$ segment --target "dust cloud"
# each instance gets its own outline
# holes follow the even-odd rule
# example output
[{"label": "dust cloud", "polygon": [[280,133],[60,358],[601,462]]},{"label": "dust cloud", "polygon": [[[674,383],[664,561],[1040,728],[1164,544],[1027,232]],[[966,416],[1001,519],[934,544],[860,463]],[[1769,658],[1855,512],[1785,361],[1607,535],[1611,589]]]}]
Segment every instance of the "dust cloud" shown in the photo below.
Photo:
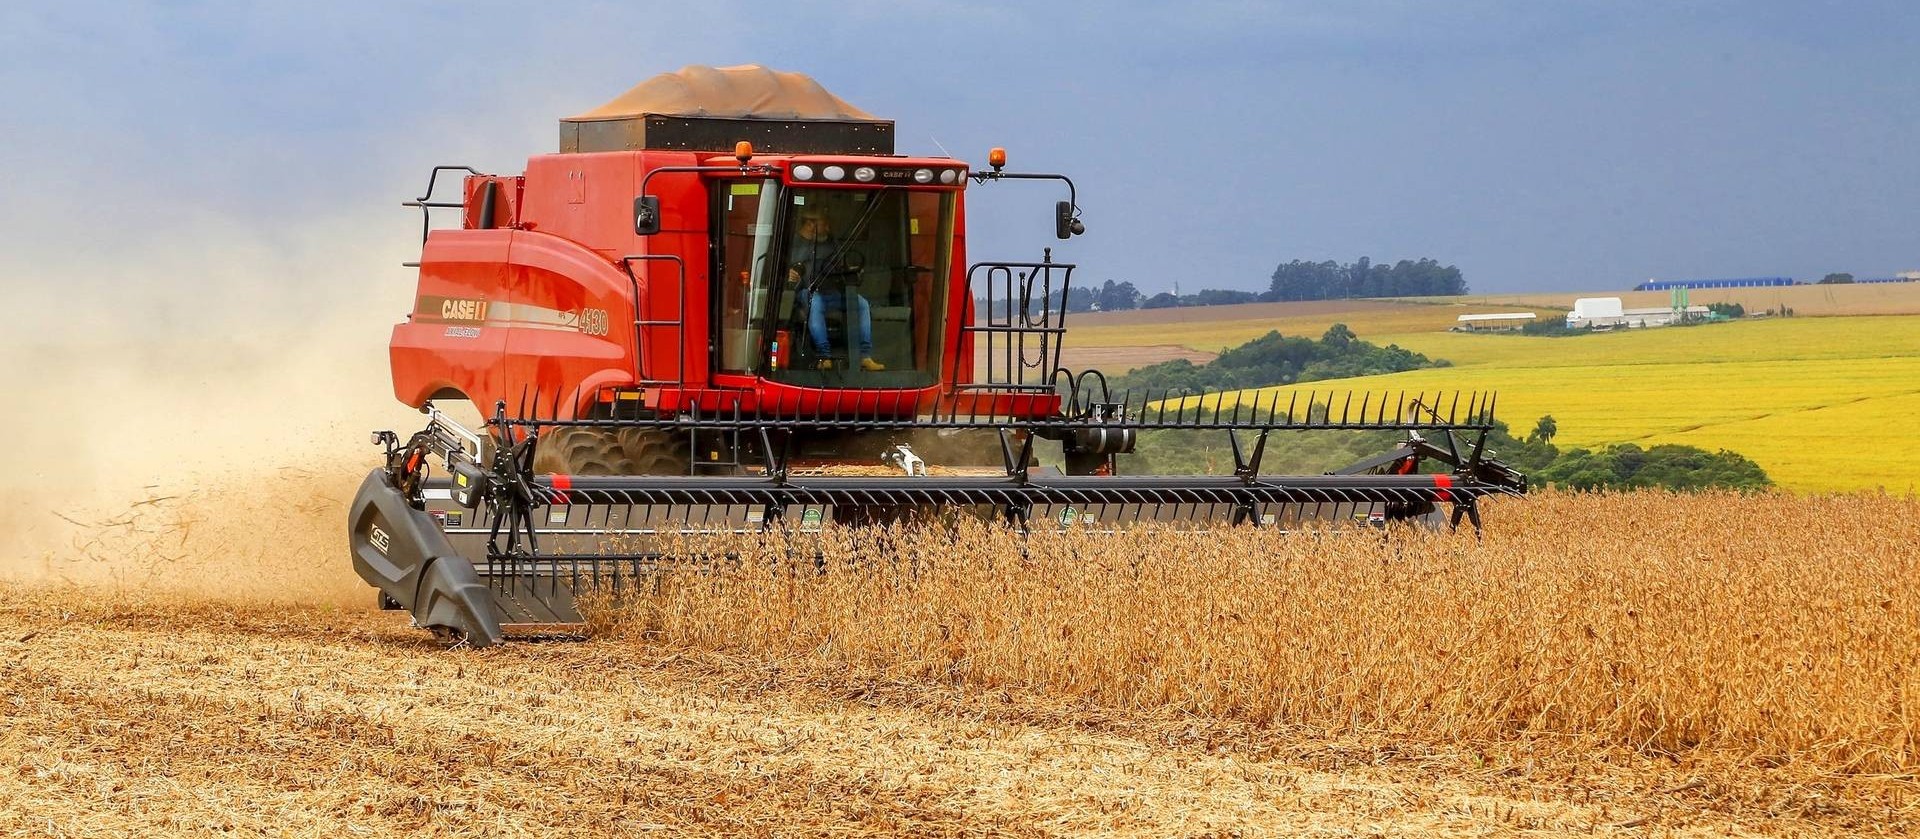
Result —
[{"label": "dust cloud", "polygon": [[101,257],[14,254],[2,277],[23,324],[0,333],[0,371],[4,371],[12,432],[8,466],[0,472],[0,578],[227,599],[343,604],[372,603],[372,594],[349,570],[344,537],[345,509],[361,478],[379,462],[368,432],[379,427],[410,432],[421,420],[391,397],[385,341],[412,297],[413,273],[397,264],[418,254],[404,215],[381,216],[364,224],[316,224],[263,248],[258,228],[195,232],[191,246],[146,248],[110,256],[117,270],[105,271]]}]

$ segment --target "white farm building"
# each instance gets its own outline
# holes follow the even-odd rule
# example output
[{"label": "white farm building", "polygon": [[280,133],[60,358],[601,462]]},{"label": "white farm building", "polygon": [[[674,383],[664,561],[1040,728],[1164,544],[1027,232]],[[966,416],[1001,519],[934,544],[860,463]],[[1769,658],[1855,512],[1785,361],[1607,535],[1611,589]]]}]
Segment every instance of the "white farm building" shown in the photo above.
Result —
[{"label": "white farm building", "polygon": [[1537,318],[1536,313],[1530,312],[1511,313],[1467,314],[1458,316],[1456,324],[1451,331],[1473,332],[1492,331],[1512,331],[1520,329]]},{"label": "white farm building", "polygon": [[1683,319],[1703,319],[1710,313],[1707,306],[1624,308],[1620,297],[1580,298],[1574,301],[1574,308],[1566,316],[1567,328],[1611,329],[1616,328],[1640,328],[1665,326]]}]

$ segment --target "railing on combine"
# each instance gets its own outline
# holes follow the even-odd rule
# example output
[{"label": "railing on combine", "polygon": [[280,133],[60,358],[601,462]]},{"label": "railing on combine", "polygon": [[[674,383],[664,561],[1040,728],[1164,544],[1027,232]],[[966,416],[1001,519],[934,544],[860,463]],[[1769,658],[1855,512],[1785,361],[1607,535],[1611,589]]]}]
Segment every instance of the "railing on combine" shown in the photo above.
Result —
[{"label": "railing on combine", "polygon": [[968,269],[968,294],[983,284],[985,311],[958,329],[961,347],[973,337],[973,377],[983,377],[969,383],[961,381],[961,366],[970,359],[956,347],[950,379],[956,391],[1049,392],[1054,389],[1065,328],[1066,301],[1075,264],[1052,262],[1050,248],[1045,251],[1041,262],[981,262]]},{"label": "railing on combine", "polygon": [[[686,300],[686,270],[684,260],[677,254],[646,254],[622,256],[621,265],[631,283],[635,374],[637,384],[644,387],[663,387],[684,388],[687,376],[687,348],[685,342]],[[672,262],[677,273],[673,287],[677,289],[678,312],[674,319],[652,318],[645,313],[639,280],[633,269],[633,262]],[[644,360],[645,333],[651,329],[673,329],[677,361],[675,378],[669,379],[647,376]]]},{"label": "railing on combine", "polygon": [[[432,168],[427,186],[422,195],[410,201],[401,202],[403,207],[418,207],[422,212],[422,244],[424,245],[431,229],[432,211],[436,209],[464,209],[464,200],[450,202],[433,200],[437,187],[438,177],[444,171],[462,171],[472,175],[480,175],[479,171],[469,166],[459,165],[440,165]],[[405,267],[419,267],[419,261],[401,263]],[[493,194],[490,190],[487,195],[490,200]],[[485,215],[491,217],[490,212]]]}]

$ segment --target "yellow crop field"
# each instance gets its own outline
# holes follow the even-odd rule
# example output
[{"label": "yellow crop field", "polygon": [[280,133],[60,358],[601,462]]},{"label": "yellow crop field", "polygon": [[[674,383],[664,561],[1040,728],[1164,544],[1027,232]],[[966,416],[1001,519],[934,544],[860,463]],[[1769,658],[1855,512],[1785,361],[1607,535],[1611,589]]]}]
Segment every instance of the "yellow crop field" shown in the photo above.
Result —
[{"label": "yellow crop field", "polygon": [[1523,434],[1542,414],[1555,416],[1562,448],[1629,442],[1640,444],[1682,443],[1712,450],[1731,449],[1756,460],[1779,485],[1797,491],[1883,490],[1898,493],[1920,490],[1920,462],[1900,454],[1907,445],[1907,421],[1920,406],[1920,316],[1757,319],[1698,327],[1640,330],[1561,338],[1435,332],[1399,334],[1356,332],[1375,343],[1394,344],[1455,363],[1452,367],[1260,390],[1263,400],[1276,391],[1378,390],[1415,392],[1457,389],[1499,392],[1497,416]]},{"label": "yellow crop field", "polygon": [[1855,360],[1785,361],[1719,364],[1707,369],[1688,364],[1641,364],[1626,368],[1606,366],[1530,367],[1475,366],[1433,369],[1316,384],[1354,390],[1428,392],[1450,389],[1498,391],[1497,415],[1523,434],[1540,415],[1554,415],[1561,433],[1554,441],[1563,448],[1630,441],[1643,445],[1671,442],[1735,450],[1755,460],[1781,485],[1794,490],[1821,491],[1880,488],[1901,493],[1920,488],[1920,467],[1899,453],[1904,435],[1899,424],[1888,424],[1878,408],[1890,414],[1920,396],[1920,356],[1865,364]]}]

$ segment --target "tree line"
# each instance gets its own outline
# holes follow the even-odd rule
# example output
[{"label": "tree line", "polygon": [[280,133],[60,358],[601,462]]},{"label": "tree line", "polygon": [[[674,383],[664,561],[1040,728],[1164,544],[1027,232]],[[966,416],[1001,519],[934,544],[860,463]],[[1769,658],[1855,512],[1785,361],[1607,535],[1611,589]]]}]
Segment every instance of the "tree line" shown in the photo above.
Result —
[{"label": "tree line", "polygon": [[[1095,311],[1116,311],[1138,309],[1146,299],[1131,282],[1117,282],[1108,279],[1101,287],[1075,287],[1063,292],[1053,292],[1043,300],[1034,300],[1029,303],[1032,314],[1039,314],[1043,305],[1049,310],[1060,310],[1063,295],[1065,299],[1064,310],[1069,313]],[[995,300],[991,310],[1003,318],[1012,304],[1002,300]],[[988,301],[984,298],[975,298],[976,312],[983,316],[989,311]]]},{"label": "tree line", "polygon": [[1378,297],[1466,295],[1468,288],[1461,272],[1456,266],[1444,266],[1430,258],[1375,264],[1363,256],[1353,263],[1342,265],[1332,261],[1314,262],[1295,260],[1278,266],[1272,276],[1269,291],[1261,296],[1261,300],[1292,301]]},{"label": "tree line", "polygon": [[1504,462],[1528,474],[1533,483],[1578,491],[1617,490],[1656,487],[1686,491],[1717,489],[1761,490],[1773,485],[1761,466],[1743,455],[1723,449],[1713,452],[1687,445],[1661,444],[1645,448],[1629,443],[1563,450],[1551,443],[1559,431],[1556,419],[1546,414],[1523,439],[1511,434],[1505,424],[1496,422],[1487,444]]},{"label": "tree line", "polygon": [[[1469,289],[1459,268],[1428,258],[1375,264],[1365,256],[1345,265],[1330,260],[1319,262],[1295,260],[1279,265],[1271,275],[1269,287],[1263,292],[1227,289],[1204,289],[1184,295],[1166,291],[1147,296],[1133,282],[1108,280],[1098,286],[1079,287],[1050,295],[1044,302],[1051,308],[1060,308],[1063,299],[1066,312],[1117,311],[1252,303],[1378,297],[1464,295]],[[986,300],[978,300],[979,311],[986,312]]]}]

